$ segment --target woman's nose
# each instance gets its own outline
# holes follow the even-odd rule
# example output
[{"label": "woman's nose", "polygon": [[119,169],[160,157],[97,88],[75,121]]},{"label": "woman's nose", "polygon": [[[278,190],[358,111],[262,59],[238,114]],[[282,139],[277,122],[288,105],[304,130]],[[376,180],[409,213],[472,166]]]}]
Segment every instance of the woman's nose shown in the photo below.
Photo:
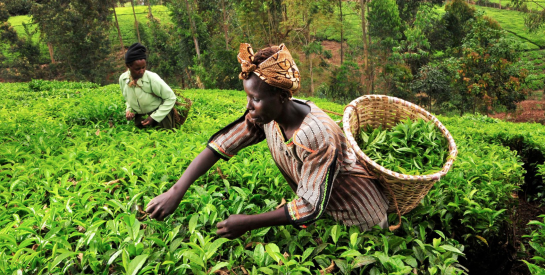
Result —
[{"label": "woman's nose", "polygon": [[253,106],[251,98],[247,97],[247,102],[246,109],[248,110],[252,110],[253,108]]}]

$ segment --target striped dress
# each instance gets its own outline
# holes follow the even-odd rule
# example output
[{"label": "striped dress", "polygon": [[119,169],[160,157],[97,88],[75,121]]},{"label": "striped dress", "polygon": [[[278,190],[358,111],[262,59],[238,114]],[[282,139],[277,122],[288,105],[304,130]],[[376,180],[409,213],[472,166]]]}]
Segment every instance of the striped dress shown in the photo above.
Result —
[{"label": "striped dress", "polygon": [[303,227],[314,222],[326,213],[337,221],[341,221],[347,226],[358,226],[363,230],[367,230],[379,223],[383,228],[387,223],[387,214],[388,202],[375,181],[364,177],[369,175],[365,168],[357,159],[355,154],[349,145],[340,127],[326,114],[310,101],[304,101],[293,99],[295,103],[310,105],[311,111],[304,119],[299,129],[295,131],[291,139],[285,140],[284,135],[276,121],[263,125],[252,123],[247,112],[240,118],[213,135],[209,140],[208,147],[216,153],[220,158],[228,160],[242,148],[258,143],[266,139],[273,158],[278,168],[298,197],[284,206],[287,215],[294,226]]}]

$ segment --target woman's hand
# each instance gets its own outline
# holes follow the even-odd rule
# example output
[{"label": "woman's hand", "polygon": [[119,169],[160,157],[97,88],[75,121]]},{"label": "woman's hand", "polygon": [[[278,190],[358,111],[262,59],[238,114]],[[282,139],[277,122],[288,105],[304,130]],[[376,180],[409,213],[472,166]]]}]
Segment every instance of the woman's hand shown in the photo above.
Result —
[{"label": "woman's hand", "polygon": [[143,126],[147,126],[151,125],[154,120],[153,119],[150,115],[148,118],[141,122],[141,123]]},{"label": "woman's hand", "polygon": [[128,120],[132,120],[135,116],[136,115],[129,110],[127,110],[126,113],[126,119]]},{"label": "woman's hand", "polygon": [[173,193],[170,188],[168,191],[156,197],[149,202],[146,208],[146,212],[150,214],[150,217],[161,221],[168,216],[173,213],[178,206],[180,201]]},{"label": "woman's hand", "polygon": [[252,229],[248,223],[251,216],[247,215],[230,215],[226,220],[222,221],[217,224],[217,229],[218,227],[217,233],[219,236],[231,239],[234,239],[239,237],[248,231]]}]

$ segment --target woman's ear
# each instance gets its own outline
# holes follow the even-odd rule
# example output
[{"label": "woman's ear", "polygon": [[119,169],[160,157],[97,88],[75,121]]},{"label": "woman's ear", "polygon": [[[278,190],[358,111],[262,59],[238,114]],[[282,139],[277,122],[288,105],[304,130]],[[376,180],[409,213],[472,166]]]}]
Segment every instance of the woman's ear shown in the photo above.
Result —
[{"label": "woman's ear", "polygon": [[284,90],[281,90],[281,92],[279,94],[281,102],[282,103],[284,103],[290,100],[291,96],[289,92]]}]

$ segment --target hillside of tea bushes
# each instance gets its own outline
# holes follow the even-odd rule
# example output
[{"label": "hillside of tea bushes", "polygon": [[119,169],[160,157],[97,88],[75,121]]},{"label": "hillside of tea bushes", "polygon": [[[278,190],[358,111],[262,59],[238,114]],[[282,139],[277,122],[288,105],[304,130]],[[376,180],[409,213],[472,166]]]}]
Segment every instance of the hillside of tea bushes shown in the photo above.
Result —
[{"label": "hillside of tea bushes", "polygon": [[[276,168],[265,142],[243,150],[229,162],[221,161],[191,187],[175,213],[163,222],[150,220],[142,210],[153,197],[165,191],[177,180],[193,158],[203,149],[211,135],[240,116],[244,112],[246,97],[242,91],[198,90],[181,91],[194,102],[188,120],[178,131],[172,132],[138,129],[124,119],[124,101],[116,85],[101,87],[91,83],[49,82],[36,80],[29,83],[0,84],[0,274],[319,274],[323,273],[349,274],[352,270],[359,274],[480,274],[475,266],[486,266],[487,254],[492,255],[511,233],[517,203],[514,194],[522,190],[535,190],[534,200],[543,201],[543,154],[545,150],[545,127],[538,124],[513,124],[479,116],[439,117],[453,134],[459,148],[458,157],[451,172],[433,187],[420,206],[403,217],[402,227],[394,233],[378,229],[363,233],[325,218],[303,230],[285,226],[255,230],[233,241],[215,236],[215,224],[234,213],[254,214],[272,210],[295,197]],[[521,259],[509,260],[499,257],[488,268],[505,269],[512,265],[521,265],[537,273],[543,271],[545,254],[545,231],[541,216],[523,233],[528,235],[517,248]],[[322,108],[342,114],[344,106],[312,98]],[[533,181],[525,184],[525,170],[531,171]],[[391,214],[390,223],[396,222],[396,215]]]}]

